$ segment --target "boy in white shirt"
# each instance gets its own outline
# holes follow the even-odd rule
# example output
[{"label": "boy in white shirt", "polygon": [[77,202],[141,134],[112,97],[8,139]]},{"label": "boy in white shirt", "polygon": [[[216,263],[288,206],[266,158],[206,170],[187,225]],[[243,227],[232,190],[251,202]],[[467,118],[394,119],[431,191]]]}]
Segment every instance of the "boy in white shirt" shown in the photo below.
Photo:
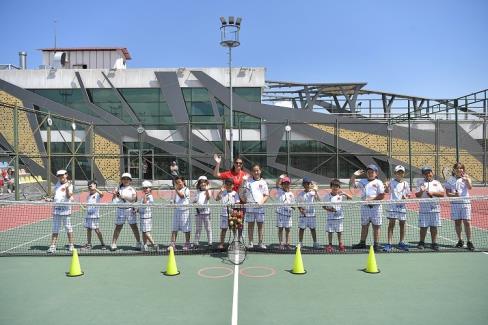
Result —
[{"label": "boy in white shirt", "polygon": [[195,233],[195,246],[199,247],[200,233],[201,235],[202,226],[204,226],[207,234],[208,245],[212,247],[212,233],[210,215],[210,208],[205,207],[209,202],[211,196],[211,192],[209,188],[209,184],[208,180],[206,176],[199,176],[196,187],[197,191],[196,197],[194,203],[201,205],[196,208],[195,222],[196,226]]},{"label": "boy in white shirt", "polygon": [[299,219],[299,245],[303,247],[303,238],[306,227],[310,229],[313,242],[313,248],[318,249],[321,247],[317,242],[316,229],[316,220],[315,209],[313,205],[308,205],[318,201],[319,203],[320,199],[318,193],[318,189],[317,185],[313,184],[311,179],[308,177],[304,177],[302,181],[302,185],[304,190],[298,194],[297,198],[297,202],[308,204],[299,207],[300,214]]},{"label": "boy in white shirt", "polygon": [[[278,237],[280,245],[279,248],[282,249],[290,249],[290,230],[292,226],[292,213],[294,208],[288,205],[295,203],[295,198],[293,192],[290,191],[290,185],[291,181],[289,177],[283,176],[278,179],[277,184],[277,190],[276,197],[277,201],[284,205],[277,207],[276,211],[277,217]],[[285,241],[283,241],[283,230],[285,230]]]},{"label": "boy in white shirt", "polygon": [[390,201],[395,201],[387,206],[388,211],[388,215],[387,217],[389,221],[388,226],[388,243],[383,247],[383,251],[387,252],[391,252],[393,247],[392,244],[393,231],[395,226],[396,221],[398,218],[400,231],[400,240],[398,245],[398,249],[408,251],[409,249],[404,240],[405,236],[405,225],[407,217],[406,204],[401,202],[402,200],[407,199],[410,193],[410,187],[408,182],[403,179],[405,174],[405,167],[401,165],[395,166],[394,172],[395,178],[390,182],[385,184],[385,193],[390,193]]},{"label": "boy in white shirt", "polygon": [[[420,238],[417,248],[420,249],[425,249],[425,238],[429,227],[432,240],[431,249],[438,252],[439,247],[436,241],[438,232],[437,227],[441,226],[440,214],[441,212],[439,202],[419,202],[419,216]],[[419,181],[417,184],[417,191],[415,194],[417,198],[427,198],[442,197],[445,195],[445,191],[440,182],[434,179],[434,175],[431,167],[426,166],[421,169],[422,174],[424,175],[424,179]]]},{"label": "boy in white shirt", "polygon": [[[233,210],[227,206],[231,206],[240,202],[239,196],[237,192],[233,190],[234,182],[232,178],[224,179],[224,185],[219,192],[216,197],[216,201],[221,201],[223,205],[221,213],[220,229],[221,229],[219,249],[224,249],[224,242],[226,233],[229,226],[229,210]],[[239,240],[241,240],[243,228],[243,224],[242,223],[236,227],[238,230],[238,236]]]},{"label": "boy in white shirt", "polygon": [[148,242],[152,249],[158,252],[159,247],[154,241],[151,234],[152,226],[152,213],[150,205],[154,203],[154,199],[153,197],[151,188],[152,186],[151,182],[146,180],[142,182],[143,194],[141,202],[144,205],[149,205],[147,206],[139,208],[140,221],[140,225],[143,237],[143,245],[140,247],[142,252],[148,251]]},{"label": "boy in white shirt", "polygon": [[96,181],[92,180],[88,182],[88,186],[89,192],[87,200],[87,208],[84,225],[87,230],[87,243],[82,247],[88,250],[92,248],[91,240],[92,238],[92,230],[94,230],[101,244],[101,249],[104,250],[106,249],[103,239],[103,237],[99,227],[99,222],[100,218],[98,206],[91,206],[91,204],[95,203],[100,203],[101,198],[104,196],[104,193],[98,190]]},{"label": "boy in white shirt", "polygon": [[175,249],[175,244],[177,237],[178,231],[182,231],[185,235],[185,243],[182,250],[189,250],[191,247],[190,241],[191,229],[191,220],[189,214],[189,210],[188,206],[190,202],[190,193],[189,189],[185,186],[185,179],[181,176],[175,176],[175,201],[176,207],[174,212],[172,232],[170,245]]},{"label": "boy in white shirt", "polygon": [[[374,242],[373,247],[375,252],[379,251],[379,245],[380,229],[382,222],[382,204],[371,204],[365,203],[360,207],[361,221],[361,229],[360,242],[352,246],[353,249],[363,249],[367,248],[366,243],[370,223],[372,224],[373,232],[373,238]],[[355,177],[365,174],[364,170],[358,170],[350,177],[350,184],[355,188],[359,188],[361,192],[361,201],[374,201],[383,200],[385,191],[383,182],[377,178],[379,169],[375,164],[369,164],[366,169],[366,179],[360,179],[356,184]]]},{"label": "boy in white shirt", "polygon": [[56,246],[61,225],[64,224],[68,239],[69,244],[67,249],[71,252],[74,248],[74,236],[70,218],[71,214],[71,206],[67,205],[60,205],[55,203],[68,203],[72,201],[73,191],[73,187],[70,181],[68,181],[68,172],[65,170],[58,170],[56,174],[58,181],[55,186],[53,214],[52,235],[50,247],[47,251],[48,254],[54,254],[56,251]]},{"label": "boy in white shirt", "polygon": [[336,232],[338,239],[338,247],[340,252],[345,252],[346,250],[342,240],[343,224],[344,216],[344,212],[340,203],[344,197],[348,200],[352,199],[351,195],[342,191],[340,188],[340,182],[338,179],[334,179],[330,182],[331,192],[326,194],[323,200],[325,202],[331,202],[332,204],[322,207],[329,212],[327,212],[327,218],[326,231],[328,234],[328,240],[329,244],[326,247],[326,253],[333,253],[334,249],[332,245],[332,241],[333,233]]}]

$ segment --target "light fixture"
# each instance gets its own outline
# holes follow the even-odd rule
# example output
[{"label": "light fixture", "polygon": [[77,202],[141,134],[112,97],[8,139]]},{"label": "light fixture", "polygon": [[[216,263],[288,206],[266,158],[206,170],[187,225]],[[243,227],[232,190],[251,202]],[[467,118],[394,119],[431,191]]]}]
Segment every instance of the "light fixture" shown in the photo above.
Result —
[{"label": "light fixture", "polygon": [[52,119],[49,117],[48,117],[46,121],[48,126],[51,127],[53,123]]},{"label": "light fixture", "polygon": [[73,122],[71,125],[73,131],[75,131],[77,127],[75,123]]},{"label": "light fixture", "polygon": [[145,129],[141,126],[140,125],[137,129],[137,133],[140,134],[144,133]]},{"label": "light fixture", "polygon": [[285,131],[288,132],[292,131],[291,130],[291,126],[290,125],[286,125],[285,127]]}]

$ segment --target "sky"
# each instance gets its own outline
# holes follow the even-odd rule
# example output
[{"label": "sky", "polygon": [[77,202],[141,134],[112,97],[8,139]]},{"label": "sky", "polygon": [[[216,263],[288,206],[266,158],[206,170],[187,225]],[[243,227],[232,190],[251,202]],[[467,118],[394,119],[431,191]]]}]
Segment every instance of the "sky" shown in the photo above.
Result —
[{"label": "sky", "polygon": [[40,48],[54,47],[54,25],[56,25],[57,47],[102,46],[116,46],[127,47],[133,59],[127,63],[129,68],[150,67],[227,67],[227,50],[220,46],[220,16],[242,16],[242,24],[240,36],[241,46],[233,50],[233,67],[266,67],[266,80],[305,82],[367,82],[366,89],[433,98],[454,98],[488,88],[488,0],[403,0],[296,1],[260,0],[225,1],[221,0],[138,1],[106,0],[63,1],[43,0],[0,0],[0,28],[2,36],[0,48],[0,64],[18,64],[18,51],[28,52],[28,68],[37,68],[41,63]]}]

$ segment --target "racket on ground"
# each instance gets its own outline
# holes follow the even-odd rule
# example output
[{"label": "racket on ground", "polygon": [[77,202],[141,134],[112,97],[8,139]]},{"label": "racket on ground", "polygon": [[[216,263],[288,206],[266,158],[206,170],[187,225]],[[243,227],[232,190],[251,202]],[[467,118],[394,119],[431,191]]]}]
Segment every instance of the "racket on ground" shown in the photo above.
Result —
[{"label": "racket on ground", "polygon": [[228,217],[228,224],[231,231],[232,240],[229,245],[227,252],[228,258],[231,263],[235,265],[239,265],[243,263],[247,256],[247,249],[243,242],[242,243],[241,238],[239,235],[239,230],[242,228],[243,224],[242,212],[234,209],[229,206],[227,207]]}]

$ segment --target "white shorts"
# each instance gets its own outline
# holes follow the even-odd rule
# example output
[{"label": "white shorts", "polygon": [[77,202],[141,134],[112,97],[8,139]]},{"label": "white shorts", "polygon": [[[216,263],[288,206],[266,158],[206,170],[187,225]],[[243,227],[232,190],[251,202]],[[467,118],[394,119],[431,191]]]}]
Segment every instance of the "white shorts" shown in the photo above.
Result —
[{"label": "white shorts", "polygon": [[228,216],[224,215],[221,215],[220,224],[220,229],[228,229]]},{"label": "white shorts", "polygon": [[311,229],[315,229],[316,227],[316,217],[314,216],[300,216],[299,219],[299,228],[302,229],[310,228]]},{"label": "white shorts", "polygon": [[330,233],[339,232],[343,232],[343,220],[345,219],[327,219],[326,228],[326,232]]},{"label": "white shorts", "polygon": [[277,213],[277,227],[282,228],[291,228],[292,226],[292,216],[290,215],[285,215]]},{"label": "white shorts", "polygon": [[70,217],[70,215],[62,215],[54,214],[53,216],[52,233],[59,233],[62,224],[63,224],[66,230],[66,232],[70,233],[73,232]]},{"label": "white shorts", "polygon": [[134,224],[137,224],[137,216],[134,209],[130,208],[117,208],[117,215],[115,223],[117,225],[121,225],[125,224],[126,220],[130,225]]},{"label": "white shorts", "polygon": [[471,220],[471,204],[464,204],[454,203],[452,204],[451,205],[451,216],[452,220]]},{"label": "white shorts", "polygon": [[397,219],[401,221],[405,221],[407,220],[407,216],[406,212],[392,211],[388,211],[388,215],[387,218],[390,219]]},{"label": "white shorts", "polygon": [[141,231],[144,232],[150,232],[152,229],[152,218],[140,218],[140,223]]},{"label": "white shorts", "polygon": [[418,226],[422,228],[429,227],[441,227],[440,212],[430,212],[428,213],[419,213],[419,224]]},{"label": "white shorts", "polygon": [[250,212],[246,211],[245,216],[245,222],[254,222],[263,223],[264,221],[264,212]]},{"label": "white shorts", "polygon": [[92,230],[99,229],[99,218],[85,218],[84,225],[85,228],[90,229],[94,229]]},{"label": "white shorts", "polygon": [[184,211],[176,210],[175,210],[173,218],[173,225],[172,230],[175,231],[181,231],[185,233],[190,232],[191,232],[191,220],[189,210]]},{"label": "white shorts", "polygon": [[375,204],[370,206],[368,205],[362,205],[360,210],[361,218],[361,225],[368,225],[370,221],[372,224],[377,226],[382,224],[382,206],[379,204]]}]

